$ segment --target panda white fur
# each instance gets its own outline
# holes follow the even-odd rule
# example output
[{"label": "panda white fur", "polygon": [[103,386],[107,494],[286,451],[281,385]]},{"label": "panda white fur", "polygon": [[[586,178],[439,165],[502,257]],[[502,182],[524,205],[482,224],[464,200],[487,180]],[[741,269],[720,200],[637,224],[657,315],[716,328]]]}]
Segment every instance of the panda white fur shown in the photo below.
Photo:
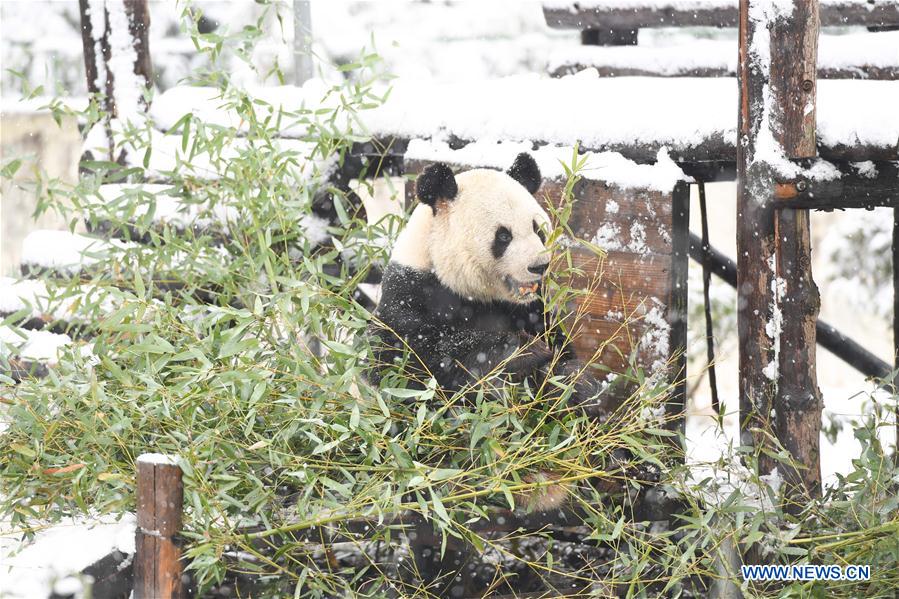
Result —
[{"label": "panda white fur", "polygon": [[[462,390],[498,368],[514,380],[529,379],[539,384],[551,372],[568,376],[584,369],[568,348],[567,340],[557,333],[547,336],[547,317],[538,292],[551,257],[545,241],[551,220],[533,196],[542,181],[539,170],[531,155],[522,152],[507,172],[479,168],[456,175],[444,164],[432,164],[417,179],[416,194],[420,202],[397,241],[382,279],[381,298],[369,333],[381,340],[373,343],[377,364],[370,377],[377,381],[380,367],[393,367],[408,348],[410,358],[403,368],[413,381],[425,382],[432,377],[448,393]],[[580,375],[575,382],[573,401],[594,416],[603,410],[598,400],[599,384],[590,375]]]}]

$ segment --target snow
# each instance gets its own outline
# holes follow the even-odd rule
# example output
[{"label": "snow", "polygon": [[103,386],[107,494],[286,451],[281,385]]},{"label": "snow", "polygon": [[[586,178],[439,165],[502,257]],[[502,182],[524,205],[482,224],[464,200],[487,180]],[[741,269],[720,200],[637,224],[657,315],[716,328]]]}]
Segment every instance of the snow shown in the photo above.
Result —
[{"label": "snow", "polygon": [[[454,151],[446,141],[414,139],[409,142],[405,155],[405,159],[418,160],[441,161],[459,165],[505,169],[509,167],[520,152],[528,152],[534,157],[544,179],[564,179],[566,175],[562,164],[571,164],[573,150],[569,147],[543,146],[534,150],[531,142],[500,141],[496,139],[482,137]],[[587,179],[601,181],[622,188],[639,188],[670,192],[677,182],[689,179],[669,156],[666,147],[657,152],[657,162],[653,165],[638,164],[616,152],[586,152],[580,156],[587,159],[584,166],[578,174]]]},{"label": "snow", "polygon": [[780,341],[783,325],[783,317],[781,306],[786,289],[786,282],[781,277],[777,276],[775,255],[768,258],[768,265],[774,276],[771,282],[771,292],[770,317],[765,326],[766,335],[771,339],[774,354],[773,359],[763,368],[763,374],[770,380],[776,382],[779,374],[779,360],[781,345]]},{"label": "snow", "polygon": [[71,292],[66,289],[49,289],[44,281],[31,279],[19,280],[9,277],[0,277],[0,315],[6,315],[28,309],[30,313],[30,318],[66,321],[82,320],[83,316],[78,311],[79,307],[99,303],[100,312],[111,312],[115,304],[112,297],[98,288],[82,286]]},{"label": "snow", "polygon": [[[100,187],[95,199],[98,205],[108,205],[131,194],[145,193],[154,195],[154,209],[152,221],[159,224],[170,224],[182,229],[197,226],[202,228],[217,224],[226,224],[239,219],[239,213],[236,207],[218,203],[212,206],[206,203],[188,202],[184,198],[167,193],[173,189],[170,185],[154,184],[108,184]],[[144,200],[138,203],[134,210],[134,217],[138,218],[147,214],[152,206],[149,201]]]},{"label": "snow", "polygon": [[[594,68],[557,79],[529,73],[473,83],[445,82],[419,79],[394,81],[385,105],[358,114],[368,133],[378,136],[396,135],[407,138],[445,138],[451,134],[466,140],[539,141],[554,146],[580,146],[591,150],[614,149],[644,144],[658,149],[666,145],[673,156],[709,141],[734,146],[737,136],[737,84],[734,78],[656,78],[648,77],[600,78]],[[819,139],[827,146],[866,144],[879,147],[893,147],[899,134],[899,81],[819,80],[818,85],[817,121]],[[198,111],[213,122],[232,122],[236,120],[209,98],[212,91],[202,88],[175,88],[160,95],[153,117],[160,126],[171,125],[187,111]],[[299,104],[305,88],[282,87],[270,96],[261,90],[261,98],[274,104],[289,98],[292,106]],[[858,97],[866,98],[865,110],[858,110]],[[167,102],[166,95],[177,93],[179,102]],[[381,96],[389,88],[385,87],[374,93]],[[767,44],[756,46],[766,52]],[[181,144],[178,136],[171,145]]]},{"label": "snow", "polygon": [[[644,9],[649,9],[657,11],[668,10],[687,11],[720,9],[738,9],[738,0],[578,0],[574,3],[570,0],[544,0],[542,3],[544,7],[555,9],[605,10]],[[820,0],[820,5],[848,5],[855,4],[870,7],[871,3],[866,0]],[[785,10],[788,5],[791,13],[792,0],[757,0],[757,4],[763,4],[767,2],[778,10]]]},{"label": "snow", "polygon": [[866,178],[876,178],[878,174],[874,161],[867,161],[851,163],[851,166],[854,167],[859,175]]},{"label": "snow", "polygon": [[647,312],[643,318],[647,328],[640,341],[640,347],[648,351],[650,356],[653,361],[650,366],[651,373],[659,375],[665,373],[671,356],[670,347],[670,339],[671,325],[665,317],[666,306],[656,298],[649,298],[654,304]]},{"label": "snow", "polygon": [[298,224],[300,229],[311,245],[316,246],[321,244],[330,239],[330,235],[327,230],[331,223],[327,220],[314,214],[305,214],[301,216]]},{"label": "snow", "polygon": [[73,340],[67,335],[40,330],[16,329],[6,326],[0,326],[0,355],[5,357],[16,356],[27,361],[43,362],[51,365],[56,363],[61,349],[71,344]]},{"label": "snow", "polygon": [[[649,46],[642,45],[634,46],[574,46],[562,48],[551,55],[547,63],[547,70],[552,72],[570,65],[599,66],[620,70],[637,69],[668,76],[682,75],[698,69],[722,70],[732,76],[736,76],[738,57],[738,44],[736,39],[721,40],[703,39],[692,39],[671,45]],[[837,69],[850,69],[862,67],[894,68],[899,67],[899,32],[879,32],[875,34],[869,33],[841,35],[821,35],[819,39],[818,68]]]},{"label": "snow", "polygon": [[[127,122],[139,122],[143,120],[142,100],[145,89],[146,81],[134,72],[137,54],[133,46],[133,40],[129,30],[129,21],[123,2],[105,2],[109,28],[108,40],[110,57],[107,63],[113,77],[116,112],[117,119]],[[92,13],[92,24],[95,19]]]},{"label": "snow", "polygon": [[144,453],[137,457],[137,463],[140,463],[156,465],[178,465],[178,456],[155,453]]},{"label": "snow", "polygon": [[9,599],[34,599],[48,596],[54,589],[58,592],[68,589],[80,589],[76,575],[89,566],[116,550],[126,554],[133,554],[136,519],[133,514],[125,514],[118,520],[111,516],[87,519],[66,518],[62,522],[37,533],[34,539],[23,546],[19,552],[13,554],[17,541],[11,531],[4,530],[0,566],[0,575],[3,597]]},{"label": "snow", "polygon": [[114,240],[103,240],[65,231],[47,230],[37,230],[29,233],[23,241],[21,259],[23,265],[27,265],[58,270],[73,274],[78,271],[81,267],[95,263],[100,257],[114,246],[124,249],[133,245]]},{"label": "snow", "polygon": [[[94,56],[103,56],[102,41],[106,28],[105,15],[105,0],[88,0],[88,5],[87,12],[90,20],[91,28],[91,36],[94,42]],[[106,67],[103,61],[97,60],[97,74],[94,84],[96,89],[101,90],[105,90],[107,76]]]}]

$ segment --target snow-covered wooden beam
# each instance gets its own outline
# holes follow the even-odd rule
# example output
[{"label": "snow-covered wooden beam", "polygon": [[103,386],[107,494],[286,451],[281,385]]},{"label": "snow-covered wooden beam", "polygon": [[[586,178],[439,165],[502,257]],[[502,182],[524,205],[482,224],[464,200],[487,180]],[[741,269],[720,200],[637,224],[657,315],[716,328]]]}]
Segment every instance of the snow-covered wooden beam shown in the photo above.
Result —
[{"label": "snow-covered wooden beam", "polygon": [[[801,175],[796,178],[777,182],[775,188],[776,208],[799,208],[821,210],[860,208],[870,209],[878,206],[899,207],[899,162],[879,162],[869,161],[846,164],[833,164],[817,161],[818,168],[825,166],[828,174],[824,177],[805,177]],[[800,162],[796,168],[804,168]]]},{"label": "snow-covered wooden beam", "polygon": [[[527,140],[539,145],[574,146],[595,152],[613,151],[638,162],[653,163],[662,146],[678,164],[713,161],[736,161],[737,121],[733,108],[738,102],[736,81],[728,78],[689,79],[677,78],[600,77],[594,72],[587,71],[563,78],[509,77],[480,82],[473,86],[442,82],[396,81],[385,104],[357,115],[365,126],[365,135],[376,139],[364,153],[374,155],[403,154],[404,140],[429,137],[457,145],[484,139],[520,141]],[[899,84],[891,81],[830,80],[820,82],[816,107],[819,154],[826,160],[899,160],[899,120],[894,106],[899,105]],[[169,131],[188,111],[204,123],[242,128],[238,113],[223,106],[216,89],[175,87],[155,98],[151,112],[155,125]],[[304,87],[259,88],[253,94],[276,110],[295,110],[299,105],[314,106],[323,99],[309,82]],[[295,137],[307,134],[304,125],[288,125],[281,132],[282,137]],[[859,111],[859,98],[865,98],[865,108]],[[180,135],[173,135],[172,144],[180,144]]]},{"label": "snow-covered wooden beam", "polygon": [[[738,0],[549,0],[543,2],[543,10],[546,23],[552,28],[589,30],[703,26],[718,27],[737,27],[739,22]],[[895,0],[822,0],[820,4],[820,22],[823,27],[855,25],[877,27],[899,24],[899,3]]]},{"label": "snow-covered wooden beam", "polygon": [[[702,39],[670,46],[575,46],[555,51],[548,60],[547,71],[556,77],[572,74],[593,67],[603,77],[645,76],[662,77],[735,77],[737,73],[737,43],[732,40]],[[842,35],[824,35],[820,36],[817,66],[819,79],[852,79],[899,80],[899,31]]]},{"label": "snow-covered wooden beam", "polygon": [[[793,178],[821,179],[833,173],[816,158],[816,64],[819,21],[818,0],[740,0],[739,91],[739,141],[737,145],[738,198],[737,255],[740,407],[741,441],[757,448],[759,474],[780,474],[786,482],[785,495],[794,502],[788,509],[798,507],[806,498],[820,494],[820,455],[821,399],[816,380],[815,357],[816,341],[815,324],[819,307],[818,292],[811,275],[809,218],[807,210],[776,210],[778,182]],[[770,457],[778,451],[770,440],[775,437],[801,467],[780,463]],[[796,165],[797,158],[816,162],[811,168],[799,169]]]}]

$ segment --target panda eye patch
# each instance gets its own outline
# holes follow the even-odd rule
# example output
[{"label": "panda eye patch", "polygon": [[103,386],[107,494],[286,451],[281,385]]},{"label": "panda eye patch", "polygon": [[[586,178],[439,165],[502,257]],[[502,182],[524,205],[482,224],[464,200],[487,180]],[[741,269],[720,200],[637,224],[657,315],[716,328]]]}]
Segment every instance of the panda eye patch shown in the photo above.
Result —
[{"label": "panda eye patch", "polygon": [[497,228],[491,249],[494,258],[498,259],[503,255],[511,242],[513,238],[512,233],[509,229],[504,226],[501,226]]},{"label": "panda eye patch", "polygon": [[546,240],[546,236],[543,230],[539,228],[539,227],[535,219],[533,222],[533,227],[534,231],[538,236],[541,242],[545,244]]}]

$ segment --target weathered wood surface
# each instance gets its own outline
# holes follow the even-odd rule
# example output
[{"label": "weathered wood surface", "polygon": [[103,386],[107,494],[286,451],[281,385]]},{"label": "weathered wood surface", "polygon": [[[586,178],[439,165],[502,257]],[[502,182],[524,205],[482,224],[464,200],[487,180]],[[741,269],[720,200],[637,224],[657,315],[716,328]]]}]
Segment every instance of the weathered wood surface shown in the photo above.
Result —
[{"label": "weathered wood surface", "polygon": [[[786,495],[794,500],[820,493],[819,438],[821,401],[815,374],[815,325],[818,309],[818,293],[811,278],[810,249],[807,213],[799,211],[775,212],[777,179],[775,170],[758,139],[772,134],[788,158],[813,158],[816,152],[814,111],[805,108],[815,102],[815,70],[818,23],[817,0],[797,0],[790,17],[774,17],[771,23],[750,18],[750,14],[765,14],[753,5],[759,0],[740,0],[740,104],[738,156],[738,205],[737,250],[740,407],[742,442],[760,449],[758,468],[762,475],[778,469],[786,482]],[[798,470],[775,462],[766,452],[775,451],[768,434],[776,431],[777,438],[803,468]],[[770,48],[752,51],[752,43],[770,44]],[[770,65],[758,57],[770,49]],[[772,90],[769,102],[764,91]]]},{"label": "weathered wood surface", "polygon": [[880,206],[899,207],[899,163],[893,161],[879,162],[869,162],[852,164],[840,163],[836,165],[840,172],[840,177],[827,181],[820,181],[801,179],[779,182],[775,190],[776,204],[778,208],[801,208],[823,210],[858,208],[868,209]]},{"label": "weathered wood surface", "polygon": [[[674,6],[659,8],[657,4],[648,1],[645,7],[616,7],[613,2],[607,7],[589,3],[582,8],[576,1],[567,6],[558,6],[558,2],[543,8],[545,21],[550,28],[587,30],[592,29],[637,29],[644,28],[706,26],[715,27],[737,27],[740,19],[738,4],[735,0],[732,6],[722,6],[713,4],[680,10]],[[899,4],[893,0],[877,0],[867,3],[846,0],[841,2],[831,1],[821,3],[821,27],[856,25],[878,27],[899,24]]]},{"label": "weathered wood surface", "polygon": [[[136,107],[133,89],[117,93],[114,70],[115,50],[110,43],[113,28],[122,26],[117,19],[110,19],[109,7],[105,1],[92,3],[88,0],[79,0],[80,19],[88,94],[100,98],[100,104],[104,111],[104,123],[110,160],[119,160],[122,156],[113,156],[114,146],[111,120],[121,116],[126,112],[145,111],[148,107],[144,97],[138,97]],[[133,72],[141,88],[149,89],[153,82],[149,43],[149,9],[146,0],[109,0],[116,3],[113,10],[123,10],[127,21],[127,33],[123,34],[131,41],[130,46],[134,53]],[[92,14],[92,10],[98,10],[103,7],[103,15]],[[102,31],[97,31],[102,23]]]},{"label": "weathered wood surface", "polygon": [[[557,65],[549,71],[552,77],[560,77],[576,73],[588,68],[595,68],[601,77],[699,77],[703,78],[714,77],[736,77],[736,70],[720,66],[693,66],[685,64],[675,69],[668,68],[662,69],[647,67],[630,67],[604,63],[599,59],[594,61],[587,62],[574,60]],[[863,79],[892,81],[899,79],[899,66],[886,67],[869,65],[861,65],[853,67],[818,67],[817,72],[817,79]]]},{"label": "weathered wood surface", "polygon": [[181,468],[170,458],[153,454],[144,454],[137,459],[137,513],[136,550],[134,560],[134,599],[179,599],[187,596],[183,579],[180,542],[177,538],[182,526],[183,492]]}]

